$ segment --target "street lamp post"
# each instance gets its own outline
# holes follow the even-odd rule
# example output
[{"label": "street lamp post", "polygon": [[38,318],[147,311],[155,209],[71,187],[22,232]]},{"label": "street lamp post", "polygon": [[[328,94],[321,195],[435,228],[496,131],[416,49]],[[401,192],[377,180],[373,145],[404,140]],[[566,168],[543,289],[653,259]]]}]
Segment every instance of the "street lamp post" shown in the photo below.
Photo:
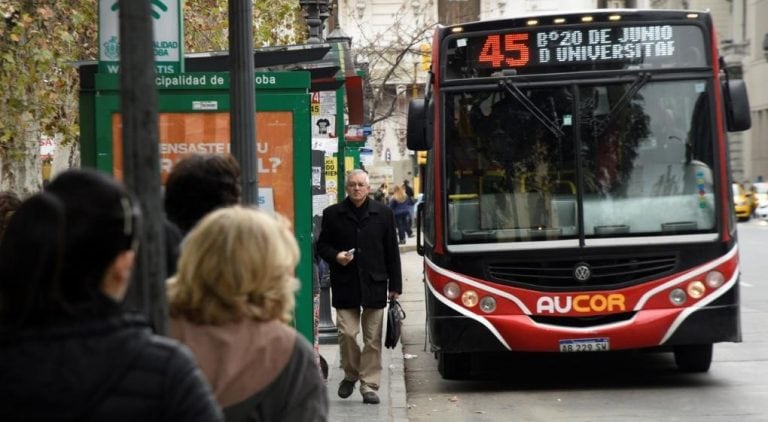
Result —
[{"label": "street lamp post", "polygon": [[[333,322],[331,314],[330,285],[329,269],[328,265],[322,264],[318,264],[320,296],[319,307],[318,340],[320,344],[334,344],[338,342],[337,328]],[[327,35],[326,41],[330,43],[336,42],[340,43],[339,49],[344,51],[346,56],[348,56],[351,43],[351,39],[340,27],[336,18],[336,26],[332,32]]]},{"label": "street lamp post", "polygon": [[323,42],[323,30],[325,21],[330,15],[332,7],[329,0],[299,0],[299,4],[304,12],[305,18],[309,31],[308,44],[315,44]]}]

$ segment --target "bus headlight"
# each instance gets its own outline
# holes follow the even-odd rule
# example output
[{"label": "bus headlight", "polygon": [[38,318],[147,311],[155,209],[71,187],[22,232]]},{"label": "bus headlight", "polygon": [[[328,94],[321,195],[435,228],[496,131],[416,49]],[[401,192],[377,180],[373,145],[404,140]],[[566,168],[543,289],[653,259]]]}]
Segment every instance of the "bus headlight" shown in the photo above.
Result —
[{"label": "bus headlight", "polygon": [[704,296],[706,289],[703,282],[699,281],[693,281],[687,285],[686,290],[689,296],[695,299],[698,299]]},{"label": "bus headlight", "polygon": [[677,306],[681,306],[686,300],[686,294],[684,290],[679,288],[672,290],[669,295],[669,299],[672,304]]},{"label": "bus headlight", "polygon": [[718,271],[710,271],[706,276],[705,281],[706,285],[713,289],[716,289],[723,285],[725,281],[724,275]]},{"label": "bus headlight", "polygon": [[443,294],[448,298],[453,300],[459,297],[461,292],[459,287],[457,283],[453,282],[449,282],[444,285],[443,290]]},{"label": "bus headlight", "polygon": [[485,296],[480,300],[479,305],[480,309],[484,312],[487,313],[491,313],[495,311],[496,309],[496,302],[494,298],[490,296]]},{"label": "bus headlight", "polygon": [[461,300],[465,307],[471,308],[477,305],[479,300],[478,294],[472,290],[468,290],[461,295]]}]

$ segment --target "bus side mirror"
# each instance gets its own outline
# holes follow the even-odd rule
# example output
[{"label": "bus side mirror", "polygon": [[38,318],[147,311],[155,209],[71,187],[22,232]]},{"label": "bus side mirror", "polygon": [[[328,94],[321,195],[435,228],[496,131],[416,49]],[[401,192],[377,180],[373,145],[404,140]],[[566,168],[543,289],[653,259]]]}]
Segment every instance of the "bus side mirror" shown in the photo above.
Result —
[{"label": "bus side mirror", "polygon": [[432,119],[428,114],[425,99],[420,98],[411,100],[408,111],[407,126],[407,147],[412,150],[417,151],[423,151],[432,149],[432,140],[431,125],[428,124],[428,118]]},{"label": "bus side mirror", "polygon": [[733,132],[748,130],[751,126],[751,116],[746,86],[743,80],[737,79],[727,81],[724,85],[724,95],[726,116],[727,130]]}]

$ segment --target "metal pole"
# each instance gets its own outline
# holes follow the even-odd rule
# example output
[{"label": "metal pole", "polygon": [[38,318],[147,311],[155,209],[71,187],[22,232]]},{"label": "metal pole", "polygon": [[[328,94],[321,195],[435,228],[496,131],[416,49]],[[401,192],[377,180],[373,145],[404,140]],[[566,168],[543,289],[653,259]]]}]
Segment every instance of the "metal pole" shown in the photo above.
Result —
[{"label": "metal pole", "polygon": [[[317,267],[318,271],[320,297],[319,300],[319,311],[318,340],[320,344],[334,344],[338,343],[338,330],[332,318],[330,271],[327,263],[317,258],[315,259],[319,260]],[[333,4],[323,7],[318,5],[316,9],[310,9],[308,4],[306,8],[308,16],[307,22],[310,27],[310,34],[317,34],[317,42],[322,42],[322,28]],[[351,39],[339,26],[337,13],[339,8],[336,8],[334,18],[336,25],[335,29],[326,37],[326,41],[332,43],[339,43],[339,49],[343,50],[343,54],[349,54],[349,48],[351,43]],[[318,19],[312,20],[313,16]]]},{"label": "metal pole", "polygon": [[319,282],[320,293],[319,314],[318,336],[320,344],[334,344],[338,343],[338,330],[332,318],[330,290],[331,286],[330,281],[330,271],[327,263],[320,259],[317,267]]},{"label": "metal pole", "polygon": [[157,108],[157,95],[155,81],[153,34],[149,0],[119,0],[119,9],[121,53],[120,60],[121,101],[124,179],[127,188],[138,198],[143,214],[143,222],[138,233],[141,245],[137,252],[137,262],[133,272],[133,279],[125,300],[126,307],[142,311],[160,334],[167,333],[167,305],[165,285],[166,278],[164,217],[161,199]]},{"label": "metal pole", "polygon": [[258,205],[258,179],[255,116],[254,55],[252,33],[252,0],[229,0],[229,44],[230,66],[230,134],[231,152],[238,162],[241,168],[242,203]]}]

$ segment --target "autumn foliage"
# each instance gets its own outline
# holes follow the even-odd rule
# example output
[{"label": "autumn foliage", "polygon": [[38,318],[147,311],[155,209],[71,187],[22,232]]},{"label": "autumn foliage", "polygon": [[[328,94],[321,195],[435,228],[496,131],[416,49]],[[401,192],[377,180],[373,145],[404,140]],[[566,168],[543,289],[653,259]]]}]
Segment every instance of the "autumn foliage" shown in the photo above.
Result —
[{"label": "autumn foliage", "polygon": [[[77,165],[77,144],[79,140],[78,79],[77,63],[96,60],[98,53],[98,0],[0,0],[0,105],[0,189],[12,189],[24,195],[38,190],[41,183],[39,144],[40,137],[57,135],[62,143],[74,147],[69,165]],[[227,50],[228,23],[227,0],[185,0],[184,5],[185,52],[217,51]],[[254,47],[300,42],[304,35],[298,2],[293,0],[254,1]]]}]

